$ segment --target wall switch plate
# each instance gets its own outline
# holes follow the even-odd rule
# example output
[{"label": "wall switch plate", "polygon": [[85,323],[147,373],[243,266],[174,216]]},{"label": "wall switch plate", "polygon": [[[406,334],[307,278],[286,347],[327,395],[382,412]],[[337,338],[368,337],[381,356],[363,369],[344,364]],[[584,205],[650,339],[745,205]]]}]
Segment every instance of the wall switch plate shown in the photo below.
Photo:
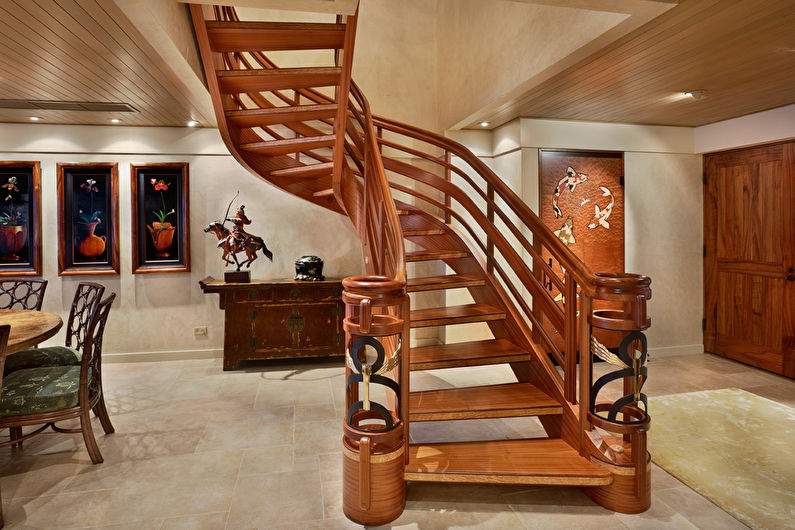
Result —
[{"label": "wall switch plate", "polygon": [[198,337],[206,337],[208,334],[208,330],[206,326],[199,326],[194,328],[194,335]]}]

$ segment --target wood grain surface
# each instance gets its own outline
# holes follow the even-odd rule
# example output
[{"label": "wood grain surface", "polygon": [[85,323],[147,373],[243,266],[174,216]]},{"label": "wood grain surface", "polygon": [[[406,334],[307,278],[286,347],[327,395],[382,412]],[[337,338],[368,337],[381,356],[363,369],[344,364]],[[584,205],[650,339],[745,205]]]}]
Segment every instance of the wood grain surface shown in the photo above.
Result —
[{"label": "wood grain surface", "polygon": [[11,329],[9,338],[8,349],[9,354],[34,346],[53,336],[59,331],[63,324],[61,317],[56,314],[47,312],[26,310],[0,310],[0,325],[10,325]]}]

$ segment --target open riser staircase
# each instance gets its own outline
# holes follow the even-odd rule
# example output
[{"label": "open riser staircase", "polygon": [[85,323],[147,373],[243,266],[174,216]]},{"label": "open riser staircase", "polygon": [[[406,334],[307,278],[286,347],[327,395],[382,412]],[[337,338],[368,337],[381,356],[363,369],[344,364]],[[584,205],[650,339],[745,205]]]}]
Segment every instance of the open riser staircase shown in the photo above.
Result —
[{"label": "open riser staircase", "polygon": [[[649,422],[641,387],[645,379],[646,300],[651,297],[648,278],[626,274],[594,274],[566,248],[509,187],[465,147],[437,134],[371,114],[366,98],[351,79],[357,16],[340,16],[328,23],[241,21],[232,7],[190,6],[219,129],[232,155],[255,175],[289,193],[349,217],[362,242],[367,275],[345,279],[346,329],[352,350],[347,359],[349,413],[345,423],[345,513],[361,524],[381,524],[398,517],[405,501],[405,481],[580,485],[595,501],[611,509],[631,513],[649,507],[649,479],[645,435]],[[537,416],[548,436],[541,438],[413,444],[409,432],[412,422],[469,420]],[[516,382],[410,392],[410,371],[507,364],[511,367]],[[484,322],[494,338],[469,342],[409,347],[410,329],[445,327]],[[594,399],[605,379],[593,382],[592,361],[596,355],[619,368],[612,377],[626,396],[613,403]],[[469,303],[410,310],[410,297],[436,293],[438,301],[449,289],[467,290]],[[618,353],[608,351],[591,336],[592,326],[626,333]],[[358,350],[358,343],[382,351],[375,363]],[[432,274],[407,277],[407,264]],[[300,52],[310,52],[317,60],[307,67]],[[370,388],[386,388],[382,405]]]}]

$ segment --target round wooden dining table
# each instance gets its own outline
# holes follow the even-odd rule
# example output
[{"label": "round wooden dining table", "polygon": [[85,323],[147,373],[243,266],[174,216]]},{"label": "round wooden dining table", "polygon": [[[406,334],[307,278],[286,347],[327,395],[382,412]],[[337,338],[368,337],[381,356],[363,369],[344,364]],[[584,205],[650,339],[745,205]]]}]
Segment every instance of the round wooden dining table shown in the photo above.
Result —
[{"label": "round wooden dining table", "polygon": [[0,325],[11,325],[7,353],[10,354],[34,346],[52,337],[59,331],[63,324],[61,317],[57,314],[33,310],[0,310]]}]

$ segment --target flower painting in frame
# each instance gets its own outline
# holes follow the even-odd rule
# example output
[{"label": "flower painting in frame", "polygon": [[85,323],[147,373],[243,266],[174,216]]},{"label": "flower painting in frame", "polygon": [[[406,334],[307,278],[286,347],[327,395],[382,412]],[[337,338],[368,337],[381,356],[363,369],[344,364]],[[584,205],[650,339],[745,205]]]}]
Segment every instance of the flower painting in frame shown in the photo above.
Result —
[{"label": "flower painting in frame", "polygon": [[59,235],[59,275],[119,274],[118,196],[118,163],[96,163],[74,164],[58,163],[57,168]]},{"label": "flower painting in frame", "polygon": [[40,191],[40,162],[2,161],[0,165],[0,276],[41,276]]},{"label": "flower painting in frame", "polygon": [[149,164],[131,164],[132,232],[132,265],[133,273],[182,272],[190,271],[189,224],[189,206],[188,163],[149,163]]}]

